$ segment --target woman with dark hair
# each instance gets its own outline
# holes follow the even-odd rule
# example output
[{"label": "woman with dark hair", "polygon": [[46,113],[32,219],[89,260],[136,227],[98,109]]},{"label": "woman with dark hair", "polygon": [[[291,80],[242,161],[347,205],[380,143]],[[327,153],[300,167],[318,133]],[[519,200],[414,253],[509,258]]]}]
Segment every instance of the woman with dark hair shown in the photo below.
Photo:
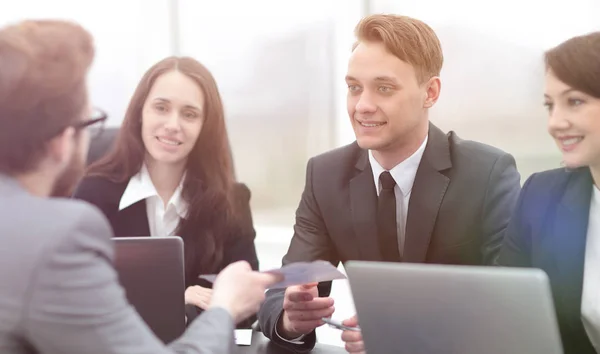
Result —
[{"label": "woman with dark hair", "polygon": [[549,275],[565,354],[596,353],[600,346],[600,31],[586,35],[572,38],[546,53],[545,103],[549,113],[548,130],[563,155],[563,162],[566,167],[534,174],[524,184],[516,210],[506,231],[504,243],[498,261],[499,265],[541,268]]},{"label": "woman with dark hair", "polygon": [[146,72],[135,90],[113,148],[107,155],[89,167],[86,176],[75,193],[75,197],[92,203],[102,210],[110,222],[116,236],[180,236],[184,241],[185,252],[186,286],[185,297],[188,322],[208,307],[212,293],[211,284],[197,278],[202,274],[215,274],[232,262],[246,259],[254,270],[259,269],[254,243],[255,236],[249,204],[250,192],[246,186],[235,182],[233,163],[227,134],[222,101],[214,78],[204,66],[192,58],[169,57],[157,63]]}]

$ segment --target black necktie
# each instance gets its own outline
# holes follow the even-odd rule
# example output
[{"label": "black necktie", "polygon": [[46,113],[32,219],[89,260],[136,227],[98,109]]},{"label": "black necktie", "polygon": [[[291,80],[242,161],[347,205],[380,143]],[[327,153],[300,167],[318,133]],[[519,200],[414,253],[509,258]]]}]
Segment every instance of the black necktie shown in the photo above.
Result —
[{"label": "black necktie", "polygon": [[386,171],[381,174],[379,178],[381,185],[381,190],[379,194],[378,200],[377,221],[380,246],[384,261],[393,262],[400,261],[400,257],[399,250],[397,233],[396,212],[396,200],[394,191],[395,181],[389,172]]}]

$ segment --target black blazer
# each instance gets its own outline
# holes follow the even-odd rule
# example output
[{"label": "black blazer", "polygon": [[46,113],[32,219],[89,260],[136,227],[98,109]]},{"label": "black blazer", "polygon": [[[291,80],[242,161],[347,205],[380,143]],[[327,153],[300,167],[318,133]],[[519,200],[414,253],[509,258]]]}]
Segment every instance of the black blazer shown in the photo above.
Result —
[{"label": "black blazer", "polygon": [[549,276],[565,354],[579,354],[596,353],[588,338],[581,319],[581,307],[586,240],[593,181],[588,168],[583,168],[568,172],[565,168],[537,173],[531,176],[524,185],[514,214],[506,232],[505,242],[501,250],[498,260],[498,265],[524,267],[535,267],[544,270]]},{"label": "black blazer", "polygon": [[[404,254],[404,262],[477,265],[493,263],[501,246],[504,232],[520,190],[520,178],[512,156],[498,149],[477,142],[462,140],[453,133],[445,134],[434,125],[430,125],[428,142],[416,175],[408,208]],[[376,221],[377,197],[373,175],[366,151],[354,143],[313,158],[308,162],[305,188],[296,215],[295,231],[288,252],[283,259],[284,264],[300,261],[327,260],[334,265],[351,260],[380,261],[382,257],[378,242]],[[277,320],[282,312],[283,291],[269,291],[259,314],[260,325],[266,335],[282,345],[291,346],[276,337],[274,333]],[[320,284],[319,290],[320,296],[329,296],[331,282]],[[315,344],[314,332],[306,338],[306,346],[295,350],[308,350]]]},{"label": "black blazer", "polygon": [[[118,207],[121,198],[127,186],[127,182],[123,183],[115,183],[100,177],[86,177],[80,184],[75,192],[74,197],[91,203],[98,207],[108,219],[116,237],[150,236],[149,223],[147,217],[145,201],[141,201],[120,211]],[[255,235],[250,206],[250,200],[251,194],[246,185],[238,183],[235,187],[235,201],[239,204],[237,208],[240,212],[241,226],[232,229],[241,231],[238,233],[223,235],[226,239],[225,243],[223,260],[218,269],[222,269],[229,264],[239,260],[248,261],[254,270],[258,270],[259,264],[254,243]],[[212,288],[212,283],[199,279],[200,269],[186,269],[186,286],[199,285],[208,288]],[[199,308],[189,305],[185,307],[188,319],[188,324],[203,311]],[[194,228],[200,236],[203,230],[211,225],[198,225]],[[253,318],[243,322],[239,327],[249,327],[255,319]],[[198,236],[182,234],[181,236],[184,242],[184,248],[186,238]]]}]

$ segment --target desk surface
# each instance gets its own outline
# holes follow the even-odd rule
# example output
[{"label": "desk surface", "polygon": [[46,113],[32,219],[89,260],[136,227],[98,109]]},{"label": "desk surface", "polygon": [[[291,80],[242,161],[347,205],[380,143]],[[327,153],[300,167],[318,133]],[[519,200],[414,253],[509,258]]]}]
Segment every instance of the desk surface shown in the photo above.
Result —
[{"label": "desk surface", "polygon": [[[273,343],[260,332],[254,331],[252,337],[252,342],[251,346],[238,346],[236,353],[241,354],[283,354],[294,353],[280,347]],[[309,353],[316,354],[342,354],[347,353],[344,348],[321,344],[317,344],[313,350]]]}]

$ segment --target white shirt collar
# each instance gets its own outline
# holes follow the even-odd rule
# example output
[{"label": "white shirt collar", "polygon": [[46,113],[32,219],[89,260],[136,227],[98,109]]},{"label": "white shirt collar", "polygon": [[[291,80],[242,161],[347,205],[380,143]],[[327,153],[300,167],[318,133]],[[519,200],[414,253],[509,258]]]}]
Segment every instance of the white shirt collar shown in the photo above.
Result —
[{"label": "white shirt collar", "polygon": [[[426,136],[420,147],[409,157],[394,167],[389,171],[404,196],[409,195],[412,189],[417,170],[422,158],[428,140],[428,136]],[[370,149],[368,153],[369,160],[372,170],[377,193],[379,195],[380,187],[379,178],[380,174],[386,171],[376,160],[373,155]]]},{"label": "white shirt collar", "polygon": [[[139,173],[135,175],[130,179],[126,188],[120,200],[119,206],[119,210],[122,210],[142,200],[154,197],[161,199],[150,177],[147,167],[143,165]],[[182,185],[186,175],[184,175],[178,187],[177,187],[167,205],[167,207],[172,204],[181,218],[185,218],[187,214],[187,210],[188,206],[182,196]]]}]

